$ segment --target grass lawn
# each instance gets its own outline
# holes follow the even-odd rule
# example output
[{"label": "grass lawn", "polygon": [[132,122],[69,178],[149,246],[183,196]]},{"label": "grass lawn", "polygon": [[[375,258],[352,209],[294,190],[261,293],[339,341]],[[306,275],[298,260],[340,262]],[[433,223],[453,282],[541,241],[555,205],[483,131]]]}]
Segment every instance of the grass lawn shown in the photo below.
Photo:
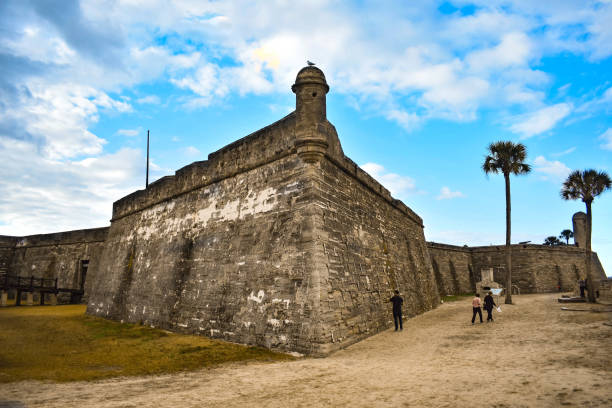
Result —
[{"label": "grass lawn", "polygon": [[449,295],[444,296],[440,299],[444,302],[448,302],[459,301],[474,297],[474,296],[473,292],[469,294]]},{"label": "grass lawn", "polygon": [[125,324],[85,315],[85,305],[10,307],[0,309],[0,383],[32,379],[58,381],[92,380],[117,376],[157,374],[204,368],[228,362],[290,360],[294,357],[257,347],[244,346],[198,336],[177,334],[134,324]]}]

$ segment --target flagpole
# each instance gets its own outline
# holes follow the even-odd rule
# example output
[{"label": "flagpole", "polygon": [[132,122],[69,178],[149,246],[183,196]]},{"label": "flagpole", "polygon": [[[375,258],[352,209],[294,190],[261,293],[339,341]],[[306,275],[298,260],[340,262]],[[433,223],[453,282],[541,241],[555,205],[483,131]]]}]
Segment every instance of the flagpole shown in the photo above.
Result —
[{"label": "flagpole", "polygon": [[147,152],[146,171],[146,188],[148,188],[149,180],[149,130],[147,130]]}]

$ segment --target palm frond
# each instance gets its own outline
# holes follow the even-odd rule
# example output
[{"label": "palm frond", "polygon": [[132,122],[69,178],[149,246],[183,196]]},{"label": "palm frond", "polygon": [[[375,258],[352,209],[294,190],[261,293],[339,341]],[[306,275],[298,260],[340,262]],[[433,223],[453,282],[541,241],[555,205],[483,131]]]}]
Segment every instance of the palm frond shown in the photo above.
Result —
[{"label": "palm frond", "polygon": [[563,185],[560,193],[562,198],[566,200],[575,200],[579,199],[586,203],[587,202],[592,202],[595,197],[612,187],[612,182],[608,174],[602,171],[599,172],[593,169],[588,169],[581,172],[580,170],[576,170],[569,174]]},{"label": "palm frond", "polygon": [[487,174],[492,173],[514,174],[516,175],[525,174],[531,171],[531,166],[524,162],[526,158],[526,149],[524,145],[520,143],[516,144],[510,141],[498,141],[490,144],[487,149],[488,153],[482,166],[483,171]]}]

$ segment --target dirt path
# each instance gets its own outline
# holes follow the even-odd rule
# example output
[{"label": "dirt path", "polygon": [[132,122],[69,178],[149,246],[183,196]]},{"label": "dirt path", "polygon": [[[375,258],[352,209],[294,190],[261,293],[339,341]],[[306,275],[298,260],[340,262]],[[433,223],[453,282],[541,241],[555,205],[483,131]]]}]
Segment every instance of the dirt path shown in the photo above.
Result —
[{"label": "dirt path", "polygon": [[573,312],[561,311],[554,294],[516,296],[514,306],[502,306],[503,310],[492,324],[470,324],[471,308],[469,301],[447,303],[435,310],[405,322],[404,332],[386,331],[323,359],[307,359],[286,363],[237,365],[188,373],[163,376],[113,379],[99,382],[61,384],[26,382],[0,385],[0,406],[29,407],[243,407],[374,407],[464,407],[478,405],[492,407],[557,407],[562,406],[597,407],[612,406],[612,327],[602,324],[611,319],[611,313]]}]

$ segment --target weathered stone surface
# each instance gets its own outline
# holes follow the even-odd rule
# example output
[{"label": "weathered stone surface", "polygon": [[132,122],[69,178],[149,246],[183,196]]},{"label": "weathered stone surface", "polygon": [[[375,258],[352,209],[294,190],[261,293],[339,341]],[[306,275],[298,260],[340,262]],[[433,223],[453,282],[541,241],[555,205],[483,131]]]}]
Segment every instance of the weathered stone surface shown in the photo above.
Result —
[{"label": "weathered stone surface", "polygon": [[[561,291],[571,291],[579,277],[585,278],[585,266],[584,249],[570,246],[553,247],[541,245],[512,245],[512,282],[519,287],[522,293],[558,292],[560,286]],[[505,282],[504,268],[505,264],[504,255],[504,245],[499,246],[479,247],[472,247],[473,262],[477,271],[484,267],[494,267],[495,281]],[[596,253],[593,253],[593,275],[599,280],[606,276],[604,271],[600,264]]]},{"label": "weathered stone surface", "polygon": [[462,247],[432,242],[428,242],[427,245],[429,251],[438,289],[441,296],[453,294],[465,294],[474,292],[476,282],[481,280],[480,271],[476,273],[473,267],[472,253],[469,247]]},{"label": "weathered stone surface", "polygon": [[[574,246],[550,246],[526,244],[512,245],[512,283],[520,288],[521,293],[534,293],[562,291],[572,291],[580,278],[585,278],[585,265],[584,250]],[[461,247],[443,244],[428,242],[428,248],[431,255],[435,274],[441,294],[469,293],[474,290],[468,284],[473,276],[476,281],[480,280],[480,271],[484,269],[493,268],[495,282],[505,282],[505,246]],[[593,253],[593,270],[597,280],[606,279],[606,275],[596,253]],[[452,272],[451,264],[455,269],[455,273]]]},{"label": "weathered stone surface", "polygon": [[[83,261],[87,264],[88,272],[96,268],[109,227],[101,228],[71,231],[49,234],[44,234],[21,237],[0,237],[0,265],[4,266],[0,271],[15,276],[58,279],[58,287],[72,289],[84,289],[86,298],[91,288],[90,282],[84,278],[83,269]],[[62,293],[57,296],[60,303],[66,303],[70,301],[70,294]]]},{"label": "weathered stone surface", "polygon": [[18,237],[4,236],[0,236],[0,279],[2,279],[9,271],[15,250],[15,247],[20,238]]},{"label": "weathered stone surface", "polygon": [[600,301],[608,303],[612,302],[612,278],[608,278],[606,279],[602,279],[598,288],[596,286],[596,288],[599,292],[600,297],[597,299]]},{"label": "weathered stone surface", "polygon": [[572,216],[572,221],[574,236],[573,238],[576,245],[581,248],[585,248],[586,244],[586,231],[587,217],[586,213],[582,212],[577,212]]},{"label": "weathered stone surface", "polygon": [[350,343],[389,327],[390,318],[388,302],[394,288],[399,289],[405,301],[404,315],[413,316],[435,307],[439,300],[426,247],[421,220],[404,206],[397,206],[386,190],[364,177],[360,179],[354,175],[361,171],[350,162],[330,160],[325,158],[316,170],[315,193],[316,234],[315,260],[324,288],[320,305],[327,332],[323,334],[328,341],[342,345]]},{"label": "weathered stone surface", "polygon": [[115,203],[112,222],[101,262],[94,279],[87,313],[111,318],[222,338],[233,341],[314,354],[324,354],[388,327],[390,323],[388,300],[396,287],[403,291],[408,316],[420,313],[438,305],[438,296],[424,238],[422,220],[343,154],[335,129],[325,117],[325,95],[329,89],[322,72],[313,66],[301,70],[292,89],[296,94],[296,111],[281,120],[210,155],[207,161],[195,163]]}]

